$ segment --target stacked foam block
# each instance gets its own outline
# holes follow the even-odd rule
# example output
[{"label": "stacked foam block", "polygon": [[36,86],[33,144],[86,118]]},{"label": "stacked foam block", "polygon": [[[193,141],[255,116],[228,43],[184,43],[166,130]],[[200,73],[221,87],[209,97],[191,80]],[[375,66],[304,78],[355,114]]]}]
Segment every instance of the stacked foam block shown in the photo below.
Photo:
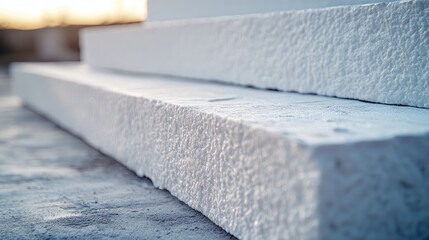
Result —
[{"label": "stacked foam block", "polygon": [[[424,239],[429,237],[429,55],[429,0],[382,3],[367,1],[313,1],[271,0],[261,8],[261,0],[252,0],[240,6],[241,0],[232,1],[230,10],[218,1],[207,1],[206,11],[193,11],[178,7],[172,12],[165,12],[170,1],[160,1],[149,7],[150,21],[140,25],[96,28],[83,31],[81,36],[83,63],[17,64],[12,68],[15,90],[26,105],[86,140],[90,144],[116,159],[140,176],[149,177],[157,187],[166,189],[190,206],[201,212],[225,230],[241,239]],[[260,12],[256,14],[215,17],[212,16]]]}]

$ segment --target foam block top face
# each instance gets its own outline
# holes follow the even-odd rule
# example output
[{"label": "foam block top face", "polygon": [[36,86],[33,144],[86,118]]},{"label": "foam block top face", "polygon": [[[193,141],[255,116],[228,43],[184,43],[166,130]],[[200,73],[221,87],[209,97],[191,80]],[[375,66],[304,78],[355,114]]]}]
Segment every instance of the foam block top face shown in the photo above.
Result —
[{"label": "foam block top face", "polygon": [[383,2],[391,2],[396,0],[203,0],[149,0],[148,5],[149,10],[148,21],[157,21],[183,19],[189,19],[210,17],[225,16],[281,11],[306,9],[315,8],[321,8],[339,6],[363,4]]}]

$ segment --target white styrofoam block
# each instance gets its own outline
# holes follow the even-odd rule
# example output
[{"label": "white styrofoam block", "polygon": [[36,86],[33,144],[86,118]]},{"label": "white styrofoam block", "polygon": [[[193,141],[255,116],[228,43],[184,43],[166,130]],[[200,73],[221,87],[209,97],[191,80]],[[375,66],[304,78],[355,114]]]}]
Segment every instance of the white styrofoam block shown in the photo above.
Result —
[{"label": "white styrofoam block", "polygon": [[429,108],[429,0],[386,3],[360,6],[354,6],[254,15],[183,21],[151,22],[141,25],[97,28],[83,30],[81,37],[82,57],[84,62],[94,66],[137,72],[146,72],[187,77],[205,80],[217,80],[230,83],[267,88],[357,99],[374,102],[422,107]]},{"label": "white styrofoam block", "polygon": [[157,21],[181,19],[188,19],[209,17],[237,15],[281,11],[328,7],[374,3],[383,2],[391,2],[396,0],[203,0],[149,0],[148,5],[148,21]]},{"label": "white styrofoam block", "polygon": [[118,160],[141,176],[148,176],[156,186],[167,189],[181,200],[204,214],[224,229],[240,238],[249,239],[424,239],[429,236],[429,109],[363,103],[358,101],[292,93],[272,92],[189,80],[171,79],[163,77],[130,75],[97,71],[83,65],[63,64],[16,65],[13,70],[13,82],[16,93],[28,105],[81,137],[95,147]]}]

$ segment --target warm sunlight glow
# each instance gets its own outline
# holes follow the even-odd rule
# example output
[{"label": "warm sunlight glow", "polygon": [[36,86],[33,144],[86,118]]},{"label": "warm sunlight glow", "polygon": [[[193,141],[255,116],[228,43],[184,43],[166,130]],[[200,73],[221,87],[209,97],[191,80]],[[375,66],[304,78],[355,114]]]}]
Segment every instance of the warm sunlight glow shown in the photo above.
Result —
[{"label": "warm sunlight glow", "polygon": [[0,0],[0,28],[33,29],[48,27],[70,25],[92,25],[118,23],[133,22],[142,21],[146,19],[147,13],[146,0]]}]

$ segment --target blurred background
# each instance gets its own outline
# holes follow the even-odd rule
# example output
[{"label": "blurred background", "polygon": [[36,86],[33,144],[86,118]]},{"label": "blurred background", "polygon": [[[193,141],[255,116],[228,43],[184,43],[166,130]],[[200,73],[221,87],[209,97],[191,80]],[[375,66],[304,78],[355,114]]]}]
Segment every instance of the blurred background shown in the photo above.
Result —
[{"label": "blurred background", "polygon": [[119,24],[141,22],[145,20],[147,16],[147,4],[146,0],[0,0],[0,68],[5,69],[12,62],[39,61],[70,61],[79,60],[79,40],[78,33],[81,28],[90,26]]}]

